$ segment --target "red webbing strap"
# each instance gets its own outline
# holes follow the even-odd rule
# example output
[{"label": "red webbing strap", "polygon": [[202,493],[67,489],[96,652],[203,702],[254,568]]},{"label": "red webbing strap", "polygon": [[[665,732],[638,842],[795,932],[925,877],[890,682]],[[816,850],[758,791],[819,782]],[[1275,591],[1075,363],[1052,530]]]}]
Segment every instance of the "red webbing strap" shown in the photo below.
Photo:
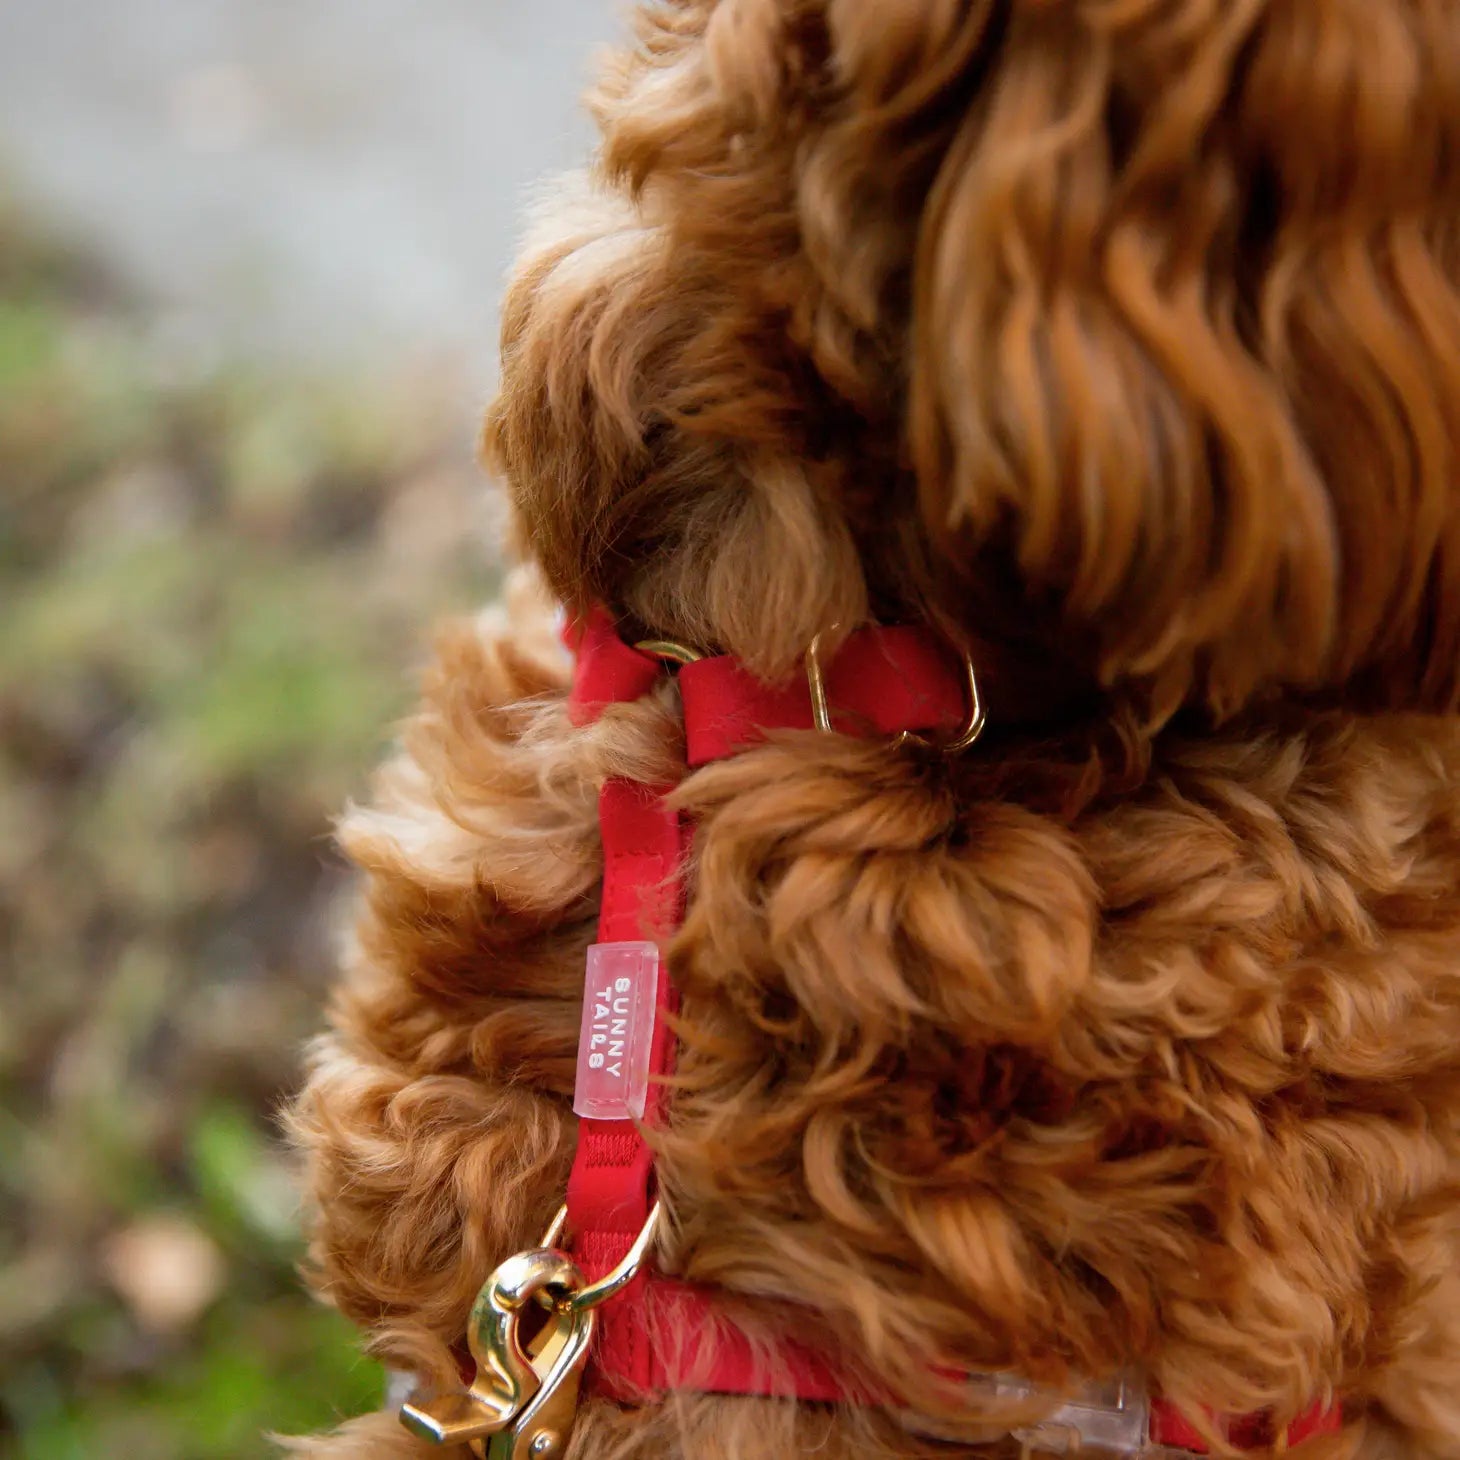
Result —
[{"label": "red webbing strap", "polygon": [[[614,778],[605,783],[599,798],[604,854],[604,883],[598,935],[599,942],[630,941],[667,936],[680,921],[680,873],[684,852],[680,818],[667,808],[664,797],[670,787],[656,788]],[[569,1179],[567,1201],[575,1258],[591,1282],[607,1274],[625,1255],[646,1222],[652,1201],[653,1155],[637,1126],[629,1122],[580,1119],[578,1145]],[[623,1295],[599,1309],[595,1354],[612,1356],[612,1366],[634,1389],[648,1390],[653,1384],[647,1331]],[[650,1084],[646,1095],[644,1120],[649,1126],[659,1122],[664,1097],[661,1079],[671,1068],[673,1042],[664,1013],[674,1006],[666,961],[660,960],[656,993],[657,1016],[650,1049]]]},{"label": "red webbing strap", "polygon": [[[672,932],[682,918],[680,873],[685,850],[681,820],[665,803],[669,787],[654,787],[615,777],[604,783],[598,800],[604,864],[598,942],[658,940]],[[646,1221],[652,1200],[653,1156],[639,1129],[629,1122],[582,1119],[566,1197],[575,1258],[590,1281],[603,1276],[624,1257]],[[564,636],[579,656],[568,710],[575,723],[590,723],[610,704],[637,700],[664,675],[660,662],[622,643],[608,614],[598,609],[584,624],[571,626]],[[635,1388],[647,1389],[651,1383],[648,1335],[619,1299],[600,1309],[595,1352],[613,1355],[613,1364]],[[656,1124],[663,1101],[662,1077],[672,1064],[672,1042],[667,1020],[657,1016],[650,1052],[651,1081],[646,1097],[644,1123]],[[666,965],[661,961],[655,999],[660,1015],[673,1006]]]},{"label": "red webbing strap", "polygon": [[710,1290],[650,1272],[598,1311],[604,1316],[613,1313],[621,1336],[631,1329],[641,1336],[647,1365],[641,1378],[628,1374],[624,1349],[605,1343],[595,1354],[594,1382],[602,1393],[625,1400],[642,1399],[645,1394],[677,1390],[744,1396],[779,1396],[811,1402],[886,1402],[856,1388],[845,1368],[823,1353],[792,1338],[778,1337],[770,1349],[757,1348],[745,1331],[726,1319],[723,1299]]},{"label": "red webbing strap", "polygon": [[568,702],[569,718],[575,726],[590,723],[610,704],[635,701],[649,691],[665,672],[660,662],[622,642],[612,617],[602,608],[595,608],[585,619],[569,621],[564,628],[563,641],[576,658],[574,676]]},{"label": "red webbing strap", "polygon": [[[904,731],[949,731],[961,725],[968,714],[967,687],[954,652],[926,628],[910,626],[864,628],[851,634],[825,668],[825,684],[833,727],[844,732],[882,736]],[[732,754],[761,739],[767,730],[813,728],[812,702],[804,673],[783,684],[766,685],[731,656],[718,656],[683,666],[678,675],[684,709],[687,761],[692,768]]]},{"label": "red webbing strap", "polygon": [[[1155,1397],[1151,1400],[1150,1437],[1153,1443],[1198,1454],[1210,1454],[1210,1445],[1182,1411],[1166,1399]],[[1285,1448],[1316,1436],[1339,1434],[1343,1427],[1342,1403],[1335,1400],[1330,1402],[1317,1401],[1288,1425]],[[1263,1413],[1226,1417],[1221,1427],[1229,1441],[1241,1450],[1259,1450],[1272,1448],[1276,1439],[1269,1416]]]}]

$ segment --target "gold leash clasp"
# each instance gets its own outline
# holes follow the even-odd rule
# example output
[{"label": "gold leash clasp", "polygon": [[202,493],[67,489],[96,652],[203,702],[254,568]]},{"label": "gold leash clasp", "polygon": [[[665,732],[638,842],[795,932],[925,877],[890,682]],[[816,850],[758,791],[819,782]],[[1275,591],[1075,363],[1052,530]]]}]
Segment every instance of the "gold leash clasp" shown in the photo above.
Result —
[{"label": "gold leash clasp", "polygon": [[[466,1336],[477,1373],[468,1389],[435,1395],[413,1395],[400,1411],[401,1423],[417,1437],[438,1445],[467,1444],[483,1460],[553,1460],[564,1452],[576,1408],[579,1381],[596,1323],[593,1309],[571,1307],[570,1298],[585,1286],[584,1276],[567,1255],[547,1246],[517,1254],[500,1265],[483,1286],[473,1306]],[[548,1311],[545,1323],[530,1344],[523,1344],[522,1318],[535,1298]]]},{"label": "gold leash clasp", "polygon": [[[598,1282],[589,1285],[573,1260],[555,1247],[566,1223],[566,1207],[558,1212],[539,1247],[515,1255],[498,1266],[480,1290],[469,1319],[467,1338],[476,1373],[468,1388],[435,1394],[413,1394],[400,1410],[400,1422],[415,1436],[436,1445],[468,1445],[479,1460],[559,1460],[566,1450],[576,1412],[581,1377],[594,1333],[597,1306],[615,1295],[636,1276],[646,1257],[661,1219],[658,1202],[622,1263]],[[532,1304],[546,1311],[546,1321],[530,1342],[523,1343],[522,1321]]]}]

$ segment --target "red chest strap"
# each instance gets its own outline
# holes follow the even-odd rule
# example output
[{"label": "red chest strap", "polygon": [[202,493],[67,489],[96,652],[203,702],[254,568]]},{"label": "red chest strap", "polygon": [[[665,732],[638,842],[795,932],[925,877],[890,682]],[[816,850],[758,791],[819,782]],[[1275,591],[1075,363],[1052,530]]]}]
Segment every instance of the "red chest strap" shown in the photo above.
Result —
[{"label": "red chest strap", "polygon": [[[687,848],[681,818],[666,805],[667,788],[612,778],[600,788],[599,811],[604,867],[597,942],[659,941],[673,933],[682,917],[682,865]],[[653,1187],[653,1154],[638,1128],[629,1122],[580,1119],[578,1144],[569,1180],[567,1202],[577,1261],[590,1281],[603,1277],[623,1258],[648,1219]],[[607,614],[599,611],[568,637],[578,659],[568,712],[575,723],[589,724],[609,705],[637,700],[664,676],[661,662],[624,644]],[[654,1383],[645,1328],[628,1310],[627,1293],[601,1312],[594,1352],[600,1361],[609,1355],[628,1386],[645,1391]],[[656,1017],[650,1055],[650,1076],[643,1119],[650,1125],[657,1124],[664,1090],[658,1078],[669,1072],[673,1047],[666,1019]],[[654,1003],[662,1013],[674,1005],[666,964],[660,962]]]}]

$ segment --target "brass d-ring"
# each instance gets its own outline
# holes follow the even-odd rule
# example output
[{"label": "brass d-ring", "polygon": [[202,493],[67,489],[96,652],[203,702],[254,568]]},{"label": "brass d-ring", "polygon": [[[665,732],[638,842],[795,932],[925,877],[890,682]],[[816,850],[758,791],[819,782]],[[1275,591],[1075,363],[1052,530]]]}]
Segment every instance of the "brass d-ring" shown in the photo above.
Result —
[{"label": "brass d-ring", "polygon": [[697,662],[705,657],[702,653],[688,646],[667,639],[646,639],[635,643],[633,647],[639,651],[665,662],[677,664],[681,666]]},{"label": "brass d-ring", "polygon": [[[966,717],[960,729],[950,739],[934,741],[912,731],[902,730],[892,742],[895,749],[911,743],[934,750],[946,756],[958,755],[970,748],[979,738],[986,726],[986,713],[982,703],[975,666],[971,654],[964,650],[961,655],[964,669],[966,697]],[[820,651],[822,634],[818,632],[809,643],[805,656],[805,669],[814,727],[821,732],[830,733],[833,729]],[[829,632],[840,626],[833,625]]]},{"label": "brass d-ring", "polygon": [[[824,733],[831,733],[833,729],[820,656],[821,633],[817,633],[809,643],[805,656],[805,669],[812,710],[813,722],[816,729]],[[834,631],[840,625],[833,625],[830,631]]]},{"label": "brass d-ring", "polygon": [[[572,1290],[543,1305],[576,1312],[594,1308],[616,1295],[636,1277],[656,1236],[662,1217],[662,1203],[655,1201],[644,1224],[626,1254],[612,1270],[600,1279]],[[567,1225],[568,1209],[565,1204],[558,1210],[540,1244],[544,1248],[555,1248]]]},{"label": "brass d-ring", "polygon": [[638,1274],[656,1237],[662,1214],[661,1202],[655,1201],[643,1226],[626,1254],[616,1267],[603,1277],[569,1294],[566,1300],[569,1309],[576,1312],[592,1309],[613,1297],[631,1282]]},{"label": "brass d-ring", "polygon": [[912,731],[903,731],[896,742],[898,746],[911,742],[927,748],[931,748],[946,756],[955,756],[969,749],[980,737],[985,727],[987,717],[982,703],[975,666],[971,654],[965,651],[962,656],[965,678],[966,716],[963,724],[955,735],[946,740],[933,741]]}]

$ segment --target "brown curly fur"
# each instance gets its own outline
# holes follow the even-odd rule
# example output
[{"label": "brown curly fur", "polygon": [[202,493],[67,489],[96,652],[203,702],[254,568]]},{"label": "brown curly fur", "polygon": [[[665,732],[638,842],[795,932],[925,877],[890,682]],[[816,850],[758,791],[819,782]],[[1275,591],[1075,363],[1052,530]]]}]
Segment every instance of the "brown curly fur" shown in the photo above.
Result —
[{"label": "brown curly fur", "polygon": [[[793,734],[685,777],[673,687],[575,730],[563,706],[568,668],[524,578],[510,615],[449,629],[401,755],[341,835],[369,882],[357,947],[293,1122],[312,1162],[319,1286],[398,1363],[440,1377],[485,1273],[536,1235],[560,1199],[575,1137],[570,1108],[583,948],[592,938],[600,872],[595,789],[608,774],[674,783],[697,828],[689,917],[670,954],[683,1001],[682,1054],[658,1168],[672,1222],[661,1265],[722,1288],[746,1322],[836,1332],[918,1412],[947,1408],[936,1365],[1014,1369],[1052,1385],[1134,1364],[1184,1406],[1293,1415],[1317,1395],[1343,1394],[1350,1424],[1313,1456],[1460,1457],[1460,41],[1457,0],[680,0],[641,7],[637,44],[611,63],[596,100],[604,137],[599,180],[545,221],[507,301],[503,384],[486,439],[514,499],[521,545],[562,601],[612,603],[633,625],[737,654],[768,677],[790,673],[812,634],[869,617],[928,620],[972,644],[990,682],[994,730],[956,763],[842,737]],[[1000,1444],[934,1445],[884,1413],[680,1395],[635,1409],[585,1404],[572,1451],[583,1458],[998,1454]],[[379,1414],[300,1451],[388,1460],[432,1453]]]}]

